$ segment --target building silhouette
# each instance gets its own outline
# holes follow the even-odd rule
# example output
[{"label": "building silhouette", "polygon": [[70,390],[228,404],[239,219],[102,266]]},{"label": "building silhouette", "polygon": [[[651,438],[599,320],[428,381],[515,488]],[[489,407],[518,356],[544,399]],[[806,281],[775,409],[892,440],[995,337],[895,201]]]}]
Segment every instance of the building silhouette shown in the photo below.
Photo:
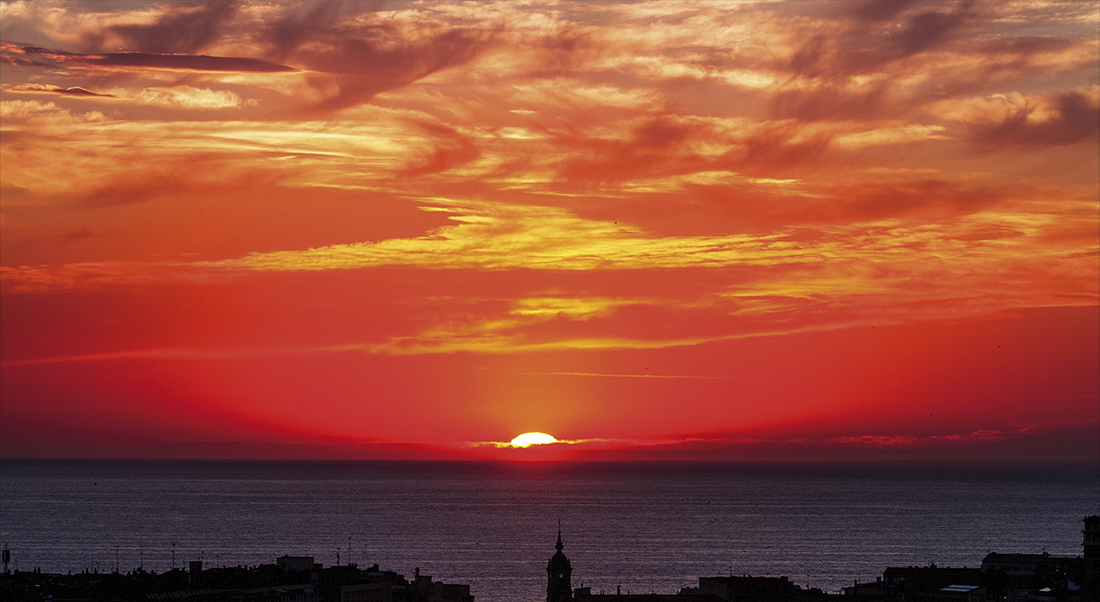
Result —
[{"label": "building silhouette", "polygon": [[547,569],[548,578],[547,593],[547,602],[570,602],[573,597],[571,585],[571,566],[570,562],[563,552],[563,545],[561,537],[561,532],[559,527],[555,553],[548,562]]},{"label": "building silhouette", "polygon": [[1084,517],[1083,540],[1084,574],[1084,580],[1094,588],[1100,584],[1100,515]]},{"label": "building silhouette", "polygon": [[312,571],[315,567],[314,556],[294,556],[284,555],[276,559],[276,564],[278,568],[286,572],[299,572]]}]

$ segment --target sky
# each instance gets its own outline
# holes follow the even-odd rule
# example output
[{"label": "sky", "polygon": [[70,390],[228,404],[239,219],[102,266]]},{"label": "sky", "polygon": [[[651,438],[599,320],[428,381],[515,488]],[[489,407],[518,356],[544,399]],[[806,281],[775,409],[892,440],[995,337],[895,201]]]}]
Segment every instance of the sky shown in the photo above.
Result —
[{"label": "sky", "polygon": [[[0,451],[3,457],[419,458],[758,460],[942,459],[1096,461],[1100,456],[1100,3],[1077,1],[909,1],[367,2],[23,0],[0,3]],[[521,449],[503,444],[534,430],[561,442]]]}]

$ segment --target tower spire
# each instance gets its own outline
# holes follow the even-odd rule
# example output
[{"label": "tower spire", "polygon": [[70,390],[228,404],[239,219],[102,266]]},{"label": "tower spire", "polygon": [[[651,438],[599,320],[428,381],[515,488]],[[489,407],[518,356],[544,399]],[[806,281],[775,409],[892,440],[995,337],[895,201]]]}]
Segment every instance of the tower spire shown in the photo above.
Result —
[{"label": "tower spire", "polygon": [[556,545],[556,552],[550,560],[547,566],[548,583],[547,588],[547,602],[572,602],[573,596],[571,584],[571,566],[569,561],[562,551],[563,547],[561,532],[561,526],[559,517],[558,534]]}]

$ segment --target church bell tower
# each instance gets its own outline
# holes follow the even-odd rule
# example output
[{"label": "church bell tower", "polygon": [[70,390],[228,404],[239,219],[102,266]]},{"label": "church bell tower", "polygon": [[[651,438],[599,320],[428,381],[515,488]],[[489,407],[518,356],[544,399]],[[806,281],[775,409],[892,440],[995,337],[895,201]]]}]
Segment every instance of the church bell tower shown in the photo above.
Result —
[{"label": "church bell tower", "polygon": [[547,602],[570,602],[572,598],[571,577],[571,566],[569,561],[562,551],[563,547],[559,525],[556,552],[549,561],[547,568],[548,577],[547,596]]}]

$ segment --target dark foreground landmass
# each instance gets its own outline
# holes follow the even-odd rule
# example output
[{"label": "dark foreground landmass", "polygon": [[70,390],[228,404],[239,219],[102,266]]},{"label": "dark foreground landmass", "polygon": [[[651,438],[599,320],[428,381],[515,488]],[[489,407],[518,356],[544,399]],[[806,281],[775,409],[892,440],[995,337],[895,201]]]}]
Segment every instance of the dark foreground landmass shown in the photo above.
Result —
[{"label": "dark foreground landmass", "polygon": [[265,564],[254,567],[239,567],[203,569],[200,562],[192,562],[190,570],[174,569],[160,574],[139,569],[128,573],[83,572],[75,574],[55,574],[36,572],[17,572],[0,576],[0,591],[5,599],[14,601],[131,602],[145,601],[228,602],[433,602],[437,601],[474,602],[468,585],[445,584],[418,573],[410,580],[396,572],[381,570],[377,564],[362,570],[357,565],[325,567],[308,562],[312,567],[304,569],[293,562],[309,557],[290,557],[291,563]]},{"label": "dark foreground landmass", "polygon": [[[162,601],[199,602],[474,602],[468,585],[442,583],[418,572],[412,579],[377,567],[342,566],[302,568],[288,565],[283,557],[275,564],[202,570],[201,563],[192,563],[191,570],[176,569],[158,574],[139,569],[128,573],[83,572],[74,574],[19,572],[0,575],[0,597],[13,602],[141,602]],[[1085,559],[1050,556],[1046,554],[989,554],[980,568],[918,567],[889,567],[876,581],[852,584],[840,593],[826,593],[816,588],[803,588],[782,577],[724,576],[699,578],[698,586],[685,587],[675,594],[595,592],[590,588],[575,588],[568,597],[575,602],[731,602],[829,602],[843,600],[854,602],[890,601],[907,602],[1100,602],[1098,582],[1085,572]],[[290,557],[291,564],[296,560],[313,560],[307,557]],[[541,592],[532,592],[532,599],[540,599]]]},{"label": "dark foreground landmass", "polygon": [[[560,530],[555,552],[547,566],[546,602],[670,602],[828,602],[838,600],[860,602],[1100,602],[1100,515],[1083,518],[1083,556],[1056,556],[1048,554],[988,553],[980,568],[922,567],[888,567],[877,580],[845,587],[840,593],[827,593],[815,588],[804,589],[783,577],[724,576],[699,578],[698,586],[684,587],[676,594],[593,592],[591,587],[571,588],[571,563],[565,555]],[[176,568],[160,574],[139,569],[126,573],[83,572],[75,574],[7,571],[11,553],[6,547],[3,551],[4,572],[0,576],[1,601],[24,602],[138,602],[161,601],[199,602],[474,602],[469,585],[437,582],[417,569],[411,580],[396,572],[381,570],[377,564],[362,570],[356,565],[322,567],[310,556],[282,556],[273,564],[203,570],[203,561],[191,561],[187,571]],[[537,591],[528,600],[542,599]]]}]

